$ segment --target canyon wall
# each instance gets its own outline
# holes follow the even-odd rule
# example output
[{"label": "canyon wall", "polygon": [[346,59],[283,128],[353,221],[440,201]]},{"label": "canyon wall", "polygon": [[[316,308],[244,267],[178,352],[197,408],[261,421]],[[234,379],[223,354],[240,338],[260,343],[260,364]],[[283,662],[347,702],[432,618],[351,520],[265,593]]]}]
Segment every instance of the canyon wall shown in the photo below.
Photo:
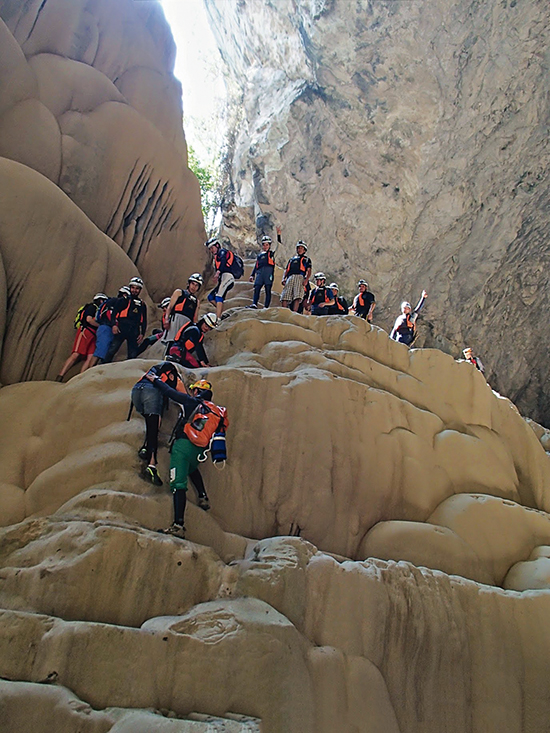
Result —
[{"label": "canyon wall", "polygon": [[487,364],[491,384],[514,400],[523,412],[549,424],[550,414],[546,356],[550,343],[548,274],[550,233],[548,171],[549,78],[547,47],[550,13],[548,3],[536,0],[478,2],[335,0],[284,0],[280,2],[205,0],[214,33],[237,95],[225,204],[225,230],[236,246],[254,247],[255,229],[271,231],[276,223],[284,228],[280,262],[290,255],[298,237],[309,243],[315,270],[323,270],[350,295],[359,277],[366,277],[378,299],[375,322],[389,330],[403,299],[415,301],[423,287],[430,292],[417,345],[435,346],[456,356],[469,343]]},{"label": "canyon wall", "polygon": [[201,270],[205,265],[204,232],[198,182],[187,166],[187,150],[182,126],[181,87],[172,74],[175,46],[158,2],[123,0],[79,0],[69,3],[59,0],[23,2],[0,0],[0,340],[2,344],[1,379],[2,383],[53,376],[67,357],[73,336],[72,323],[76,310],[99,290],[112,295],[131,275],[141,274],[151,297],[156,299],[171,293],[194,270]]}]

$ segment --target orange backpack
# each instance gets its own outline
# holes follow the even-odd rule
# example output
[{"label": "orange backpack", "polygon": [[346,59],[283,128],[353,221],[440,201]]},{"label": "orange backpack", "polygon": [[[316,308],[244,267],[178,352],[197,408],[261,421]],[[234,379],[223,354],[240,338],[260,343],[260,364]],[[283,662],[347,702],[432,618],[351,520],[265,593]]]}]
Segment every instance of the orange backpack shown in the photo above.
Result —
[{"label": "orange backpack", "polygon": [[218,406],[211,402],[207,401],[202,401],[197,407],[189,419],[183,427],[183,431],[192,444],[198,447],[205,448],[209,446],[212,437],[216,432],[225,431],[229,424],[226,407]]}]

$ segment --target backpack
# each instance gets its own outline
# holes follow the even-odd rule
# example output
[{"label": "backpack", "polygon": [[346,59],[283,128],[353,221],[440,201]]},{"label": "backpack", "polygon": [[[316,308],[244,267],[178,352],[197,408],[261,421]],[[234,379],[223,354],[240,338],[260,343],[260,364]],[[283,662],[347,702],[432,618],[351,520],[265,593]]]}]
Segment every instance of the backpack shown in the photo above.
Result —
[{"label": "backpack", "polygon": [[83,321],[84,313],[84,311],[87,306],[87,304],[80,306],[75,316],[74,323],[74,328],[77,329],[81,328],[85,325]]},{"label": "backpack", "polygon": [[198,447],[208,448],[215,433],[220,432],[224,432],[228,426],[227,411],[225,407],[220,407],[209,401],[202,401],[196,408],[183,427],[183,431],[192,444]]},{"label": "backpack", "polygon": [[242,258],[238,255],[232,252],[233,256],[233,261],[229,267],[230,273],[236,278],[234,279],[239,279],[243,276],[244,272],[244,264]]}]

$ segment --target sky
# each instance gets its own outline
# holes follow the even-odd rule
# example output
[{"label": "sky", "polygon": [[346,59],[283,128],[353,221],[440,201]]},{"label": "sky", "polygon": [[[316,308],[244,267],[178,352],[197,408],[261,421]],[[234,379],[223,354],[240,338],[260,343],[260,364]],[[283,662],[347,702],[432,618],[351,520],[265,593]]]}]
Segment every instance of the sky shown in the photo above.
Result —
[{"label": "sky", "polygon": [[211,162],[224,141],[224,128],[222,111],[225,106],[226,94],[222,71],[222,62],[211,30],[208,24],[207,15],[202,0],[161,0],[166,17],[170,25],[177,48],[175,75],[182,83],[183,94],[184,125],[187,141],[195,150],[201,162]]}]

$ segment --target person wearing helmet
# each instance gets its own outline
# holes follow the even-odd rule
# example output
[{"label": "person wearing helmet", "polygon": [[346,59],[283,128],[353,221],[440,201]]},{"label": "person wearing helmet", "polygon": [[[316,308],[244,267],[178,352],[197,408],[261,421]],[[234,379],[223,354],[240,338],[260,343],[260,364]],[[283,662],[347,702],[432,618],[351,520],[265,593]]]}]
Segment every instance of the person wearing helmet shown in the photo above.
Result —
[{"label": "person wearing helmet", "polygon": [[124,297],[119,300],[112,312],[112,329],[113,337],[104,361],[110,363],[125,340],[127,344],[127,359],[136,358],[139,346],[144,339],[147,325],[147,311],[145,303],[139,298],[143,285],[143,280],[139,277],[132,277],[128,285],[130,292],[129,298]]},{"label": "person wearing helmet", "polygon": [[339,289],[337,283],[333,282],[328,286],[334,294],[335,298],[335,304],[329,308],[329,313],[332,315],[347,315],[349,311],[348,303],[344,297],[338,295]]},{"label": "person wearing helmet", "polygon": [[119,300],[130,296],[130,290],[128,286],[122,286],[118,292],[116,297],[109,298],[102,303],[97,312],[96,319],[99,324],[96,335],[96,343],[94,353],[89,367],[95,366],[99,361],[104,362],[106,358],[113,336],[112,329],[112,316],[113,310]]},{"label": "person wearing helmet", "polygon": [[483,374],[485,373],[485,368],[480,358],[474,355],[471,347],[466,347],[463,351],[464,359],[473,365]]},{"label": "person wearing helmet", "polygon": [[169,347],[182,327],[191,322],[196,323],[198,316],[200,302],[198,299],[197,294],[203,283],[203,277],[198,273],[193,273],[188,280],[187,289],[176,288],[172,294],[166,313],[168,325],[163,341]]},{"label": "person wearing helmet", "polygon": [[296,312],[305,296],[311,274],[312,264],[310,258],[306,256],[307,250],[307,245],[300,239],[296,245],[296,255],[289,259],[284,272],[282,283],[284,287],[281,296],[281,303],[282,307],[289,307]]},{"label": "person wearing helmet", "polygon": [[167,358],[172,361],[175,361],[188,368],[208,367],[209,365],[207,356],[203,345],[204,335],[217,326],[218,320],[215,313],[207,313],[195,324],[191,323],[185,326],[180,329],[172,346],[170,347]]},{"label": "person wearing helmet", "polygon": [[308,308],[313,316],[330,315],[330,309],[335,303],[335,296],[331,289],[326,287],[326,275],[322,272],[317,272],[314,276],[316,284],[311,293],[308,300]]},{"label": "person wearing helmet", "polygon": [[217,284],[207,297],[208,301],[213,304],[215,303],[217,319],[220,320],[223,312],[224,301],[229,291],[234,287],[235,279],[232,269],[235,262],[235,257],[234,253],[227,249],[222,247],[220,241],[214,238],[205,243],[213,259],[216,272],[214,276]]},{"label": "person wearing helmet", "polygon": [[277,245],[272,248],[272,238],[266,235],[262,236],[260,244],[261,250],[257,257],[255,264],[250,277],[250,282],[254,282],[254,289],[253,302],[250,308],[257,308],[262,287],[265,287],[265,300],[264,307],[269,308],[271,300],[271,291],[274,277],[275,263],[275,253],[281,240],[281,229],[278,225],[277,230]]},{"label": "person wearing helmet", "polygon": [[[185,428],[205,402],[208,411],[214,416],[214,412],[221,409],[212,403],[212,385],[205,380],[201,380],[189,387],[190,394],[180,393],[153,375],[146,376],[161,394],[180,405],[182,413],[173,430],[173,440],[170,451],[170,487],[173,493],[174,519],[173,524],[167,529],[161,532],[185,539],[184,518],[187,500],[188,481],[190,477],[197,491],[199,507],[207,511],[210,506],[199,469],[199,458],[204,452],[204,447],[195,446]],[[227,418],[223,416],[223,422],[224,428],[228,426]]]},{"label": "person wearing helmet", "polygon": [[353,301],[351,311],[357,316],[370,322],[372,322],[372,316],[376,303],[374,295],[368,290],[368,283],[362,278],[358,283],[359,292],[358,292]]},{"label": "person wearing helmet", "polygon": [[155,485],[159,486],[163,483],[158,473],[157,464],[158,437],[160,422],[164,409],[164,396],[154,387],[149,378],[152,375],[179,392],[185,393],[185,387],[174,364],[165,361],[152,366],[132,388],[131,397],[132,404],[140,415],[144,417],[146,430],[144,443],[138,452],[138,457],[146,462],[141,474],[146,480]]},{"label": "person wearing helmet", "polygon": [[75,327],[77,327],[77,331],[70,356],[68,357],[55,380],[62,383],[64,375],[79,361],[84,360],[79,373],[82,373],[93,365],[92,362],[96,344],[96,336],[99,323],[96,319],[98,311],[101,306],[108,298],[104,293],[97,293],[94,297],[92,302],[85,305],[80,308],[75,321]]},{"label": "person wearing helmet", "polygon": [[396,320],[393,328],[390,334],[390,338],[406,345],[411,345],[416,336],[416,321],[419,312],[423,306],[427,297],[427,292],[423,290],[419,301],[414,311],[412,311],[411,304],[405,301],[401,303],[401,314]]},{"label": "person wearing helmet", "polygon": [[153,330],[151,335],[143,339],[142,343],[139,345],[136,356],[140,356],[145,350],[159,341],[165,335],[169,325],[166,316],[166,312],[170,301],[170,297],[165,297],[157,307],[162,310],[161,321],[162,329],[157,328]]}]

